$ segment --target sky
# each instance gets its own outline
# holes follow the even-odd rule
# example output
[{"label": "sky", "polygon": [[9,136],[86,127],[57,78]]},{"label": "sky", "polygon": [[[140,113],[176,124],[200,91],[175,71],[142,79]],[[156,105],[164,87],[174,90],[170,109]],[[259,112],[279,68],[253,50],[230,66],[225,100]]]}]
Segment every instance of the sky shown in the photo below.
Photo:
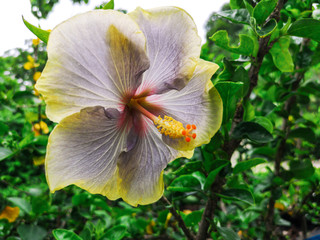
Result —
[{"label": "sky", "polygon": [[[89,4],[72,4],[72,0],[60,0],[60,2],[54,6],[53,10],[45,20],[39,20],[32,15],[30,1],[28,0],[0,0],[0,31],[1,35],[0,40],[0,57],[6,51],[18,47],[24,48],[25,44],[25,40],[35,38],[33,34],[25,27],[22,21],[22,15],[30,23],[36,26],[40,26],[44,29],[52,29],[61,22],[77,14],[85,12],[94,9],[94,7],[108,0],[89,0]],[[228,0],[114,0],[115,4],[115,9],[124,9],[130,11],[134,10],[138,6],[139,6],[145,9],[162,6],[176,6],[185,9],[193,18],[197,26],[200,35],[204,43],[205,35],[204,26],[212,12],[216,12],[219,11],[224,3],[228,2]]]}]

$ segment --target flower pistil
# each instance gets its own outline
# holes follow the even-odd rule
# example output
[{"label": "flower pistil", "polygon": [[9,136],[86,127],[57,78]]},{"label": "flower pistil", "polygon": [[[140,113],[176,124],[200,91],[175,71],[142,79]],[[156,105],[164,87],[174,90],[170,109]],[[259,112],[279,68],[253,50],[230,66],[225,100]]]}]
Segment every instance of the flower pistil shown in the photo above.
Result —
[{"label": "flower pistil", "polygon": [[153,121],[154,124],[157,128],[160,133],[170,137],[171,138],[179,138],[184,137],[186,142],[190,142],[191,140],[196,138],[196,133],[193,133],[193,130],[196,130],[196,125],[192,124],[193,125],[187,124],[185,128],[182,123],[169,116],[164,116],[162,119],[160,115],[157,117],[140,105],[138,99],[131,98],[129,105],[134,108]]}]

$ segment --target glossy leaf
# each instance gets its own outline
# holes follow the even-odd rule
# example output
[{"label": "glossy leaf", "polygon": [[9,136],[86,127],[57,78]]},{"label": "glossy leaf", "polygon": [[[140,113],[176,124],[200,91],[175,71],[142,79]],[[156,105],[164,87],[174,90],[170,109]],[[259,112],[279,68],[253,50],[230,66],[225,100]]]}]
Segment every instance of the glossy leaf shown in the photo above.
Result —
[{"label": "glossy leaf", "polygon": [[289,49],[290,43],[290,39],[287,35],[287,37],[281,37],[278,41],[274,43],[273,47],[270,50],[271,56],[272,54],[273,61],[276,67],[282,72],[292,72],[294,69],[294,65]]},{"label": "glossy leaf", "polygon": [[8,130],[9,130],[9,126],[4,123],[0,121],[0,136],[7,134]]},{"label": "glossy leaf", "polygon": [[228,10],[216,13],[215,15],[221,17],[225,18],[229,20],[234,23],[246,24],[249,25],[250,23],[250,15],[247,9],[236,9],[234,10]]},{"label": "glossy leaf", "polygon": [[16,206],[20,208],[21,210],[30,215],[32,211],[32,207],[30,203],[26,200],[22,198],[16,197],[10,197],[6,199],[15,205],[13,206]]},{"label": "glossy leaf", "polygon": [[247,161],[242,161],[238,163],[237,164],[234,168],[233,171],[234,174],[238,174],[239,173],[247,170],[260,164],[268,162],[264,159],[260,158],[253,158],[255,159],[245,160]]},{"label": "glossy leaf", "polygon": [[310,19],[301,19],[294,22],[290,27],[287,32],[290,35],[299,37],[308,38],[312,39],[316,41],[320,41],[320,22],[319,20],[308,18]]},{"label": "glossy leaf", "polygon": [[72,240],[81,240],[83,239],[72,231],[64,229],[56,229],[52,231],[53,235],[56,240],[67,240],[65,239]]},{"label": "glossy leaf", "polygon": [[198,179],[195,177],[191,175],[183,175],[179,177],[173,180],[173,181],[167,189],[167,190],[177,192],[189,192],[201,189],[201,185]]},{"label": "glossy leaf", "polygon": [[34,199],[33,197],[31,203],[32,207],[32,211],[37,214],[41,214],[45,212],[48,212],[49,210],[49,204],[48,199],[43,198],[39,197],[35,197]]},{"label": "glossy leaf", "polygon": [[126,232],[126,227],[123,225],[118,225],[108,230],[100,239],[103,240],[120,240],[125,236]]},{"label": "glossy leaf", "polygon": [[262,38],[266,37],[272,34],[277,28],[277,23],[275,19],[270,19],[267,23],[262,26],[257,25],[255,18],[250,18],[251,22],[250,22],[252,27],[258,36]]},{"label": "glossy leaf", "polygon": [[233,137],[237,139],[240,139],[247,138],[254,142],[259,143],[267,143],[273,140],[273,138],[269,131],[264,128],[264,127],[257,123],[251,122],[241,122],[241,123],[237,125],[233,133]]},{"label": "glossy leaf", "polygon": [[47,234],[47,231],[41,227],[34,225],[23,225],[25,224],[18,226],[17,231],[22,239],[25,240],[41,240],[45,238]]},{"label": "glossy leaf", "polygon": [[316,142],[316,138],[315,134],[313,130],[309,128],[298,128],[293,130],[289,133],[288,138],[298,138],[302,139],[311,143],[315,143]]},{"label": "glossy leaf", "polygon": [[312,176],[314,174],[315,170],[310,159],[306,159],[302,160],[294,160],[289,162],[290,172],[292,172],[295,178],[302,179],[308,178]]},{"label": "glossy leaf", "polygon": [[222,99],[223,103],[223,123],[226,123],[229,119],[233,117],[236,108],[237,96],[238,92],[242,89],[243,83],[237,82],[220,82],[214,87],[216,87]]},{"label": "glossy leaf", "polygon": [[203,210],[197,210],[199,211],[194,211],[184,217],[184,221],[187,227],[190,227],[197,226],[201,220],[203,212]]},{"label": "glossy leaf", "polygon": [[102,9],[106,10],[109,9],[114,9],[114,0],[110,0],[109,2],[104,5]]},{"label": "glossy leaf", "polygon": [[216,194],[222,198],[229,200],[241,201],[246,203],[253,204],[254,204],[254,199],[252,194],[249,190],[237,188],[231,188],[233,189],[228,189],[223,191],[219,194]]},{"label": "glossy leaf", "polygon": [[0,161],[1,161],[12,156],[14,154],[12,150],[7,148],[1,147],[0,148]]},{"label": "glossy leaf", "polygon": [[257,116],[253,121],[261,125],[262,126],[271,133],[273,132],[273,125],[271,121],[267,118],[262,116]]},{"label": "glossy leaf", "polygon": [[230,5],[231,9],[240,9],[245,7],[244,4],[243,0],[230,0]]},{"label": "glossy leaf", "polygon": [[243,121],[250,121],[254,119],[255,117],[255,110],[253,106],[250,102],[251,101],[246,99],[243,103],[244,112],[243,117]]},{"label": "glossy leaf", "polygon": [[235,68],[225,57],[223,60],[223,68],[222,72],[218,75],[218,79],[219,81],[223,80],[230,81],[232,79],[235,69]]},{"label": "glossy leaf", "polygon": [[273,11],[277,4],[278,0],[262,0],[254,7],[253,12],[253,16],[256,20],[258,25],[259,24],[263,24],[265,21]]},{"label": "glossy leaf", "polygon": [[48,40],[50,32],[45,30],[39,29],[41,28],[36,27],[28,22],[22,17],[23,19],[23,21],[27,28],[41,40],[46,43],[48,42]]},{"label": "glossy leaf", "polygon": [[218,174],[223,168],[229,164],[231,163],[226,161],[226,163],[218,167],[212,171],[211,171],[206,179],[204,186],[204,190],[208,190],[215,180],[215,179]]},{"label": "glossy leaf", "polygon": [[201,169],[202,165],[202,161],[195,161],[193,162],[189,162],[185,164],[185,165],[181,167],[176,171],[173,173],[175,176],[179,176],[183,174],[185,174],[192,173]]},{"label": "glossy leaf", "polygon": [[237,68],[232,77],[233,82],[242,82],[243,84],[242,88],[242,92],[241,96],[243,97],[246,96],[247,93],[249,89],[250,83],[250,81],[247,70],[246,70],[241,66]]},{"label": "glossy leaf", "polygon": [[229,51],[238,54],[246,55],[248,56],[252,55],[252,54],[254,50],[254,44],[253,40],[249,36],[242,34],[240,34],[240,43],[236,46],[231,46],[228,34],[226,30],[221,30],[217,32],[211,37],[210,38],[216,45]]},{"label": "glossy leaf", "polygon": [[222,237],[225,240],[240,240],[240,238],[238,234],[234,232],[231,228],[223,227],[217,227],[217,229],[219,233]]},{"label": "glossy leaf", "polygon": [[251,17],[253,14],[253,8],[251,4],[246,0],[243,0],[245,7],[248,11]]}]

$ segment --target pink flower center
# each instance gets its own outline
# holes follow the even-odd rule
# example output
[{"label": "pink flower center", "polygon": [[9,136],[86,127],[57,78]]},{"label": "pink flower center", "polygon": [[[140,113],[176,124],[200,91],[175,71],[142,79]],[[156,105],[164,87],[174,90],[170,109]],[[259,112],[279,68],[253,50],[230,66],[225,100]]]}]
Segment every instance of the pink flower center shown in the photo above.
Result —
[{"label": "pink flower center", "polygon": [[[148,97],[148,93],[147,91],[136,96],[124,98],[125,100],[123,103],[124,109],[121,118],[120,125],[121,127],[125,126],[129,127],[127,129],[135,128],[134,129],[138,135],[143,135],[147,129],[147,125],[146,121],[151,120],[160,133],[175,139],[178,138],[184,138],[186,142],[190,142],[191,140],[196,138],[196,133],[192,132],[197,129],[193,123],[193,125],[187,124],[185,128],[182,123],[168,116],[161,117],[160,114],[162,112],[162,108],[159,106],[151,103],[146,100],[147,95]],[[158,117],[155,116],[158,115]]]}]

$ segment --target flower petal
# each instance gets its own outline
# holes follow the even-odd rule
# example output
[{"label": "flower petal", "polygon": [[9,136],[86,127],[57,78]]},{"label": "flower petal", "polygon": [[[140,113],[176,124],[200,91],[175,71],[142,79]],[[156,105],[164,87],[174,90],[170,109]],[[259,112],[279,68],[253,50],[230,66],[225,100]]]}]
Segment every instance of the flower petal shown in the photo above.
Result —
[{"label": "flower petal", "polygon": [[120,155],[118,164],[122,199],[135,207],[139,204],[144,205],[152,203],[158,200],[162,196],[164,187],[162,174],[164,169],[169,162],[179,157],[185,157],[189,158],[193,156],[193,151],[184,152],[175,150],[163,143],[160,134],[149,119],[146,119],[146,122],[148,131],[145,136],[139,138],[134,148],[130,152],[125,152]]},{"label": "flower petal", "polygon": [[111,111],[109,112],[102,107],[97,106],[83,109],[80,113],[76,113],[63,119],[54,129],[49,138],[46,159],[46,173],[47,181],[51,191],[53,192],[71,184],[74,184],[92,193],[98,193],[106,196],[112,200],[119,198],[118,177],[117,161],[121,152],[125,150],[126,138],[126,134],[117,127],[117,119],[112,118],[115,114]]},{"label": "flower petal", "polygon": [[218,65],[200,59],[196,69],[192,78],[185,88],[179,91],[173,90],[164,94],[148,97],[146,101],[162,106],[164,115],[170,116],[179,121],[186,127],[187,124],[195,124],[197,128],[194,132],[195,132],[197,136],[196,139],[192,139],[188,144],[184,138],[174,139],[164,136],[163,137],[164,142],[165,142],[172,147],[178,150],[190,150],[203,144],[208,143],[213,136],[219,129],[222,121],[222,101],[218,92],[213,86],[211,81],[211,77],[218,68]]},{"label": "flower petal", "polygon": [[138,25],[127,15],[116,11],[104,10],[97,10],[78,15],[64,22],[56,27],[50,34],[48,45],[48,62],[39,80],[37,81],[36,88],[44,97],[47,104],[47,114],[50,119],[58,122],[65,117],[79,111],[84,107],[101,105],[99,106],[117,108],[124,95],[135,91],[140,84],[142,79],[141,75],[149,66],[149,61],[145,51],[146,43],[145,38]]},{"label": "flower petal", "polygon": [[139,25],[147,39],[147,52],[150,62],[150,68],[144,74],[140,90],[150,89],[154,93],[161,93],[173,89],[182,89],[192,76],[194,70],[196,65],[196,59],[199,57],[201,40],[197,33],[196,25],[190,15],[180,8],[174,7],[162,7],[146,10],[139,8],[129,14]]}]

